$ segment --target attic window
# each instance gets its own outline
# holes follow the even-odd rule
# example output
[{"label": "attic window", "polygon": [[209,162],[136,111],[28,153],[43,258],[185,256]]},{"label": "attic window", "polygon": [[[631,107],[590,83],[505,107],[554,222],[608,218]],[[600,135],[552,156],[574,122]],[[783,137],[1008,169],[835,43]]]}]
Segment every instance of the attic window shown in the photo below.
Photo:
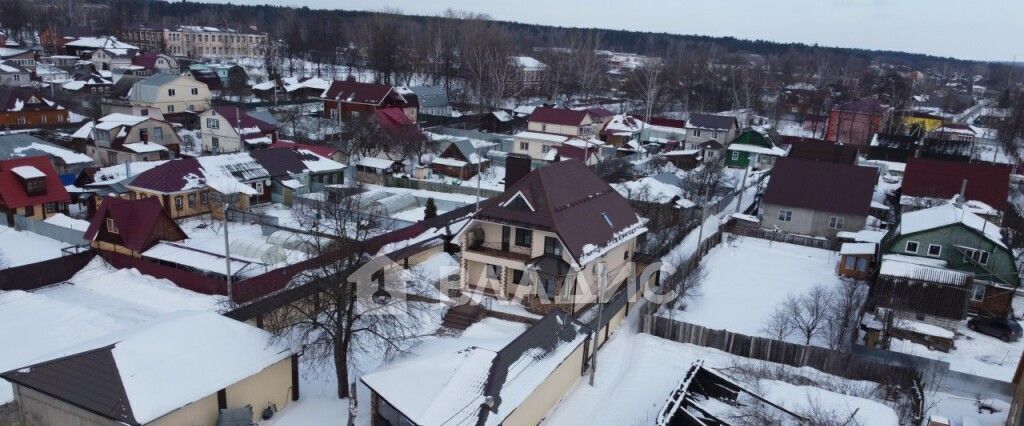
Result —
[{"label": "attic window", "polygon": [[506,208],[524,210],[535,211],[535,210],[520,190],[510,198],[504,202],[501,206]]},{"label": "attic window", "polygon": [[108,232],[116,234],[119,233],[116,225],[113,219],[111,218],[107,218],[106,221],[106,227]]},{"label": "attic window", "polygon": [[601,214],[605,221],[608,225],[610,228],[614,228],[614,226],[610,218],[606,212],[602,212]]}]

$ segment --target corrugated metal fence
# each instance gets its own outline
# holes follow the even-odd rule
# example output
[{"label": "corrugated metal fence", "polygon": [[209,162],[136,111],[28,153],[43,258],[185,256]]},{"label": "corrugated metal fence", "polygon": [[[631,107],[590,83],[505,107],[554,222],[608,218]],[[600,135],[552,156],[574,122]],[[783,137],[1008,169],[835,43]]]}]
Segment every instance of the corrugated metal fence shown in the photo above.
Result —
[{"label": "corrugated metal fence", "polygon": [[60,226],[19,215],[13,215],[16,229],[30,232],[73,245],[80,245],[85,243],[84,232]]}]

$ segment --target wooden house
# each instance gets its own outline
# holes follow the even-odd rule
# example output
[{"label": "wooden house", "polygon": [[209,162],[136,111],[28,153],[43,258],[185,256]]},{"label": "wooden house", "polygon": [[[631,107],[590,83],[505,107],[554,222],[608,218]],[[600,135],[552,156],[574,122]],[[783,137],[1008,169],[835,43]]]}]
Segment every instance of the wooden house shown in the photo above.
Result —
[{"label": "wooden house", "polygon": [[457,139],[450,142],[448,146],[431,163],[431,168],[435,173],[464,180],[474,177],[480,172],[487,169],[490,164],[489,160],[481,155],[471,139]]},{"label": "wooden house", "polygon": [[158,199],[154,197],[148,197],[137,199],[126,199],[107,197],[102,199],[100,206],[94,215],[84,237],[93,248],[139,257],[144,252],[160,241],[180,241],[188,238],[185,233],[162,207]]},{"label": "wooden house", "polygon": [[786,156],[788,151],[778,146],[767,136],[757,130],[747,130],[729,143],[727,147],[725,163],[727,167],[738,168],[752,167],[756,169],[763,169],[770,168],[778,158]]},{"label": "wooden house", "polygon": [[57,213],[67,214],[70,197],[48,157],[44,156],[16,158],[0,161],[0,212],[6,216],[8,226],[14,226],[14,216],[18,215],[41,220],[45,219]]}]

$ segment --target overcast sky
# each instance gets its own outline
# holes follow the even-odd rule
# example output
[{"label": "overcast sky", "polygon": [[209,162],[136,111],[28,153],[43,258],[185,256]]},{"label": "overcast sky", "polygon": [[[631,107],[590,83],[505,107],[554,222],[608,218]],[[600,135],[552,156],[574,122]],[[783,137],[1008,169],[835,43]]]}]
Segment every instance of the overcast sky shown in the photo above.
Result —
[{"label": "overcast sky", "polygon": [[450,9],[487,13],[495,19],[561,26],[587,27],[719,36],[836,46],[905,51],[968,59],[1010,61],[1017,57],[1024,61],[1024,38],[1019,27],[1024,21],[1024,1],[1020,0],[618,0],[614,1],[600,0],[199,0],[212,2],[257,3],[351,10],[368,10],[397,9],[407,14],[434,15]]}]

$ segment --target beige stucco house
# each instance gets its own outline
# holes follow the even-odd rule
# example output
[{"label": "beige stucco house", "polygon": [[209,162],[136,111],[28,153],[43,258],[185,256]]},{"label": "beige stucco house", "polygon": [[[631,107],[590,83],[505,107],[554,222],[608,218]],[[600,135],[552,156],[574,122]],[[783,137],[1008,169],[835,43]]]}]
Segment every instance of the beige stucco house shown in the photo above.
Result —
[{"label": "beige stucco house", "polygon": [[211,93],[206,84],[198,81],[189,74],[179,75],[163,73],[157,73],[142,80],[135,84],[129,93],[128,98],[131,103],[139,106],[157,108],[165,114],[179,113],[188,111],[199,112],[209,109],[211,104]]},{"label": "beige stucco house", "polygon": [[128,161],[147,161],[174,158],[180,150],[181,140],[169,122],[150,116],[141,116],[113,113],[86,124],[72,135],[74,139],[84,140],[86,154],[93,158],[96,164],[107,166],[121,164]]},{"label": "beige stucco house", "polygon": [[212,153],[228,153],[246,151],[254,148],[267,147],[276,140],[276,125],[249,113],[247,110],[238,107],[222,106],[207,110],[200,114],[200,126],[203,152]]},{"label": "beige stucco house", "polygon": [[554,163],[532,172],[517,182],[508,182],[505,193],[486,202],[460,234],[462,248],[460,282],[462,289],[482,292],[519,301],[532,311],[544,314],[558,307],[572,316],[596,301],[599,288],[607,296],[624,286],[635,273],[634,257],[637,238],[647,230],[624,198],[581,162],[573,160]]},{"label": "beige stucco house", "polygon": [[221,409],[234,410],[256,422],[264,409],[273,406],[280,408],[298,398],[297,357],[292,349],[273,342],[268,332],[212,312],[183,311],[166,315],[121,332],[116,332],[68,350],[69,354],[5,373],[0,376],[12,383],[23,425],[195,425],[212,426],[217,424]]}]

